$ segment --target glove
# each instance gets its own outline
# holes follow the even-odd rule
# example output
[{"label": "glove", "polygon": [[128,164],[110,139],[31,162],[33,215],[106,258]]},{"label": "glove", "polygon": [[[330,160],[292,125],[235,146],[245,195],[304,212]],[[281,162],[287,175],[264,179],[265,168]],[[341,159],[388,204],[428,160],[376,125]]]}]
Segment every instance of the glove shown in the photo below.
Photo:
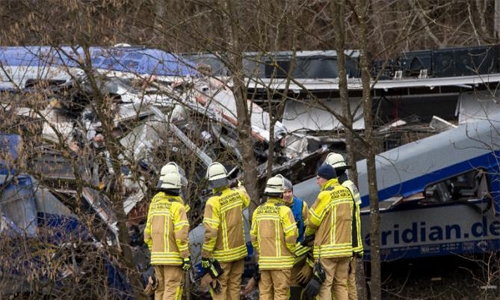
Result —
[{"label": "glove", "polygon": [[209,273],[212,277],[213,278],[218,278],[223,274],[223,270],[218,261],[213,259],[206,258],[202,258],[202,267],[204,268],[205,272]]},{"label": "glove", "polygon": [[244,293],[242,294],[246,295],[250,294],[253,290],[254,291],[257,285],[257,283],[254,277],[253,277],[251,278],[250,278],[246,285],[245,284]]},{"label": "glove", "polygon": [[146,295],[154,295],[154,293],[158,286],[158,283],[155,275],[153,275],[148,277],[148,281],[144,291]]},{"label": "glove", "polygon": [[308,299],[314,299],[319,293],[320,288],[321,284],[315,277],[313,277],[304,289],[304,293],[308,296]]},{"label": "glove", "polygon": [[301,241],[296,244],[296,247],[294,253],[297,257],[304,255],[310,251],[312,247],[311,243],[314,241],[315,237],[315,235],[310,235],[303,238],[305,239]]},{"label": "glove", "polygon": [[311,249],[311,247],[302,245],[302,242],[298,242],[295,249],[294,254],[298,257],[302,256],[308,253]]},{"label": "glove", "polygon": [[220,294],[221,292],[221,285],[219,281],[217,280],[213,280],[210,284],[211,287],[215,294]]},{"label": "glove", "polygon": [[208,287],[208,286],[213,280],[213,279],[210,274],[206,273],[207,274],[204,274],[200,281],[200,288],[204,290]]},{"label": "glove", "polygon": [[320,262],[318,261],[314,264],[313,271],[313,276],[321,285],[326,279],[326,274]]},{"label": "glove", "polygon": [[189,271],[189,268],[190,270],[192,266],[191,259],[190,257],[186,257],[188,258],[184,258],[182,263],[181,267],[183,270],[184,271]]},{"label": "glove", "polygon": [[200,282],[200,288],[205,289],[208,285],[213,290],[215,294],[220,294],[221,292],[221,285],[219,281],[215,279],[213,279],[211,275],[208,273],[206,273],[202,278]]},{"label": "glove", "polygon": [[310,245],[313,241],[314,243],[315,235],[308,235],[310,236],[306,236],[303,241],[299,242],[303,245],[301,246],[312,246]]},{"label": "glove", "polygon": [[319,290],[321,285],[326,279],[326,274],[320,262],[318,260],[314,265],[312,272],[313,274],[312,278],[309,281],[307,285],[304,289],[304,291],[309,298],[313,298],[317,296],[319,294]]},{"label": "glove", "polygon": [[305,286],[310,280],[312,276],[313,267],[306,261],[299,272],[298,272],[296,276],[297,280],[301,285]]}]

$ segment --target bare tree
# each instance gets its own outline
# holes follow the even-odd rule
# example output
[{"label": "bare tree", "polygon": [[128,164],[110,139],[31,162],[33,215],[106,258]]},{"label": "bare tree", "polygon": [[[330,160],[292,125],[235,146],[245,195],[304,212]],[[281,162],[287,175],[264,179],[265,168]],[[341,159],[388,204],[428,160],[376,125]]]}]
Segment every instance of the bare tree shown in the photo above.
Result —
[{"label": "bare tree", "polygon": [[[286,101],[291,100],[330,111],[342,124],[345,129],[341,134],[332,131],[331,135],[345,137],[349,163],[354,166],[355,157],[360,154],[353,143],[360,142],[365,145],[370,175],[372,266],[380,266],[378,255],[378,202],[376,194],[374,155],[377,149],[369,147],[376,144],[373,130],[378,120],[373,119],[370,89],[370,58],[387,59],[402,51],[426,48],[473,45],[498,41],[500,1],[453,1],[441,2],[436,6],[434,1],[421,0],[403,1],[352,1],[346,2],[333,0],[302,3],[295,1],[160,1],[70,1],[64,5],[52,0],[48,1],[5,1],[1,9],[2,45],[69,45],[87,49],[81,61],[76,62],[86,75],[90,92],[82,93],[82,85],[62,93],[75,93],[82,100],[92,103],[94,112],[101,121],[112,175],[107,182],[107,190],[102,188],[99,181],[90,181],[80,170],[86,156],[103,158],[86,147],[79,148],[78,156],[59,128],[53,128],[57,137],[51,144],[51,150],[70,162],[75,179],[60,185],[75,185],[74,210],[93,230],[104,247],[94,252],[111,257],[130,272],[135,296],[140,297],[142,285],[140,275],[136,268],[128,234],[127,215],[123,209],[124,193],[122,170],[123,157],[127,158],[130,168],[143,176],[146,186],[154,187],[157,177],[139,172],[139,164],[119,142],[122,132],[118,132],[112,117],[115,97],[102,92],[101,77],[94,73],[88,51],[89,46],[109,46],[123,42],[178,52],[199,52],[210,53],[221,59],[231,76],[219,80],[224,89],[229,89],[234,93],[237,109],[237,135],[242,146],[241,165],[244,175],[244,183],[256,207],[260,198],[260,183],[255,180],[258,176],[251,126],[251,104],[248,99],[256,100],[249,90],[255,90],[252,85],[260,85],[266,92],[263,101],[271,111],[268,174],[273,170],[275,142],[273,124],[280,119]],[[310,91],[303,92],[309,99],[297,98],[289,88],[292,84],[306,90],[293,76],[296,54],[299,50],[329,49],[333,46],[337,50],[339,66],[339,96],[342,102],[342,113],[332,112]],[[360,62],[363,91],[362,101],[365,118],[365,131],[361,134],[353,130],[352,108],[349,99],[344,50],[356,48],[361,52]],[[118,243],[108,247],[109,228],[95,227],[97,216],[81,211],[85,194],[90,191],[107,196],[116,215]],[[198,160],[185,159],[197,151],[176,152],[169,149],[158,153],[157,165],[169,160],[181,161],[192,181],[187,190],[187,199],[193,206],[200,202],[199,196],[204,187],[203,174],[199,171],[205,168]],[[269,86],[262,80],[249,81],[247,77],[259,77],[258,68],[249,74],[244,65],[245,53],[254,51],[262,54],[251,59],[286,74],[284,89],[278,90],[269,87],[278,81],[276,76],[271,76]],[[40,115],[55,96],[47,93],[47,86],[39,86],[38,98],[30,107]],[[46,141],[41,140],[39,124],[33,123],[21,127],[33,127],[25,133],[30,140],[26,145],[33,152]],[[291,67],[282,69],[269,54],[281,50],[291,50]],[[380,299],[380,271],[372,267],[370,290],[373,299]],[[170,121],[165,121],[164,139],[177,144]],[[220,151],[221,147],[212,150],[215,158],[236,161],[231,153]],[[175,89],[160,89],[164,95],[173,98],[180,104],[183,100]],[[4,119],[1,130],[7,132],[17,131],[19,126]],[[36,178],[45,184],[48,179],[45,174],[31,170]],[[10,98],[4,101],[16,108],[19,99]],[[201,127],[210,126],[209,121],[203,119]],[[196,129],[189,137],[195,140]],[[152,189],[144,192],[147,199]]]}]

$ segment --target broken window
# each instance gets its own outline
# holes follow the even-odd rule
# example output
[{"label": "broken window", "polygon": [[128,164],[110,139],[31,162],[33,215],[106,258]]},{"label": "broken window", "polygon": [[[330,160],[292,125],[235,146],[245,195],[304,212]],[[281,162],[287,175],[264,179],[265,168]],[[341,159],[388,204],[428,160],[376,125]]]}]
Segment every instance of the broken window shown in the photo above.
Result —
[{"label": "broken window", "polygon": [[451,201],[464,200],[472,200],[481,199],[488,194],[488,190],[487,179],[485,171],[481,169],[474,169],[474,170],[464,173],[455,176],[428,186],[424,192],[426,202],[431,203],[443,203]]},{"label": "broken window", "polygon": [[30,178],[18,176],[15,181],[9,182],[1,182],[0,187],[1,187],[0,202],[0,212],[7,218],[13,221],[15,228],[23,232],[29,236],[33,236],[36,231],[37,210],[35,204],[35,198],[33,193],[33,189]]}]

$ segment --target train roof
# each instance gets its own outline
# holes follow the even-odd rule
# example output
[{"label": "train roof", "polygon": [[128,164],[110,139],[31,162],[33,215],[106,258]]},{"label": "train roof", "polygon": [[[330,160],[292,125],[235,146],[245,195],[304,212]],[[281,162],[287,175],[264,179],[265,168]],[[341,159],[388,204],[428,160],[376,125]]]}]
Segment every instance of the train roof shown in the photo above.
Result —
[{"label": "train roof", "polygon": [[[157,49],[151,49],[140,47],[90,47],[89,50],[92,64],[95,68],[113,71],[162,76],[193,76],[197,74],[195,64],[190,61],[172,53]],[[53,67],[58,66],[74,68],[78,68],[84,60],[85,55],[83,47],[76,47],[64,46],[60,47],[40,46],[19,46],[17,47],[0,47],[0,63],[3,67],[7,66],[12,67]]]},{"label": "train roof", "polygon": [[[490,164],[499,162],[485,161],[482,157],[500,150],[500,113],[497,113],[460,125],[453,129],[383,152],[376,156],[377,182],[379,194],[379,200],[383,201],[395,196],[401,196],[405,197],[422,191],[426,185],[481,166],[486,167]],[[358,186],[363,202],[363,206],[368,204],[368,184],[366,160],[357,161],[358,181]]]}]

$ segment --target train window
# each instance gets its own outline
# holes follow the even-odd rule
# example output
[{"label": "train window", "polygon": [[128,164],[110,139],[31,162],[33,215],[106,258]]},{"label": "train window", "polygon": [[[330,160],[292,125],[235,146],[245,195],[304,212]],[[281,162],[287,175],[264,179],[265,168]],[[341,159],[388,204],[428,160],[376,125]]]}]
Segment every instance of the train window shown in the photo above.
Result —
[{"label": "train window", "polygon": [[469,200],[480,199],[488,193],[488,187],[485,172],[480,169],[475,169],[433,184],[427,187],[424,192],[426,202],[431,203],[442,203],[459,200]]}]

